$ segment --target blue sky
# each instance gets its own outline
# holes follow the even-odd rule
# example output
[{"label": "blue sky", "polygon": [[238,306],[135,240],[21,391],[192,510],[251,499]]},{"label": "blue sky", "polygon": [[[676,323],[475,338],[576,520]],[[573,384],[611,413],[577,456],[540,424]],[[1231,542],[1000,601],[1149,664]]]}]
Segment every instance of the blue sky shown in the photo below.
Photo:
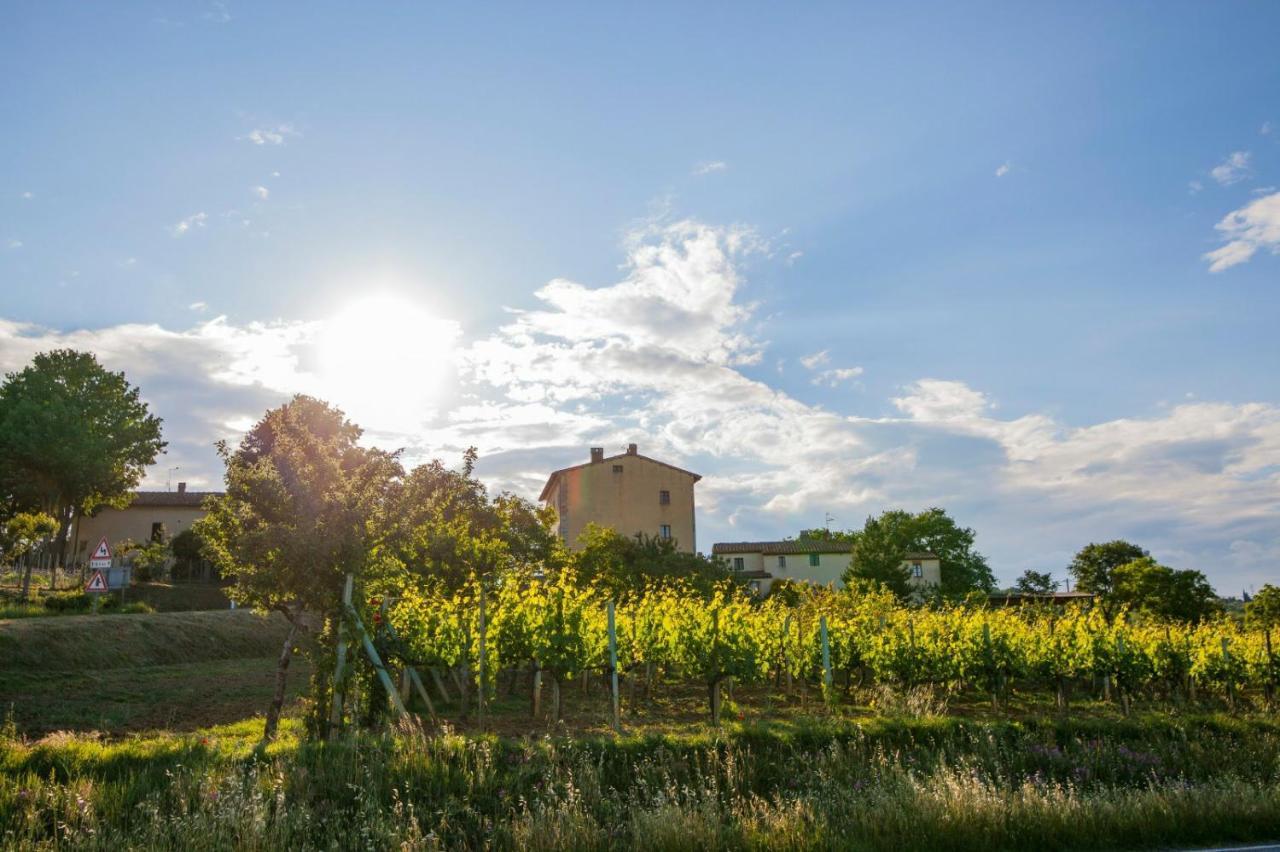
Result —
[{"label": "blue sky", "polygon": [[216,487],[219,471],[211,447],[296,390],[317,393],[347,408],[376,441],[420,460],[478,445],[487,482],[534,497],[547,470],[626,443],[700,471],[698,542],[787,535],[830,514],[847,527],[884,508],[942,505],[979,532],[979,545],[1005,581],[1029,567],[1058,571],[1086,541],[1133,537],[1171,565],[1203,569],[1224,593],[1280,579],[1280,189],[1280,11],[1274,4],[834,5],[457,6],[195,3],[31,4],[9,10],[0,42],[0,367],[14,370],[43,347],[79,345],[130,374],[168,425],[170,451],[149,476]]}]

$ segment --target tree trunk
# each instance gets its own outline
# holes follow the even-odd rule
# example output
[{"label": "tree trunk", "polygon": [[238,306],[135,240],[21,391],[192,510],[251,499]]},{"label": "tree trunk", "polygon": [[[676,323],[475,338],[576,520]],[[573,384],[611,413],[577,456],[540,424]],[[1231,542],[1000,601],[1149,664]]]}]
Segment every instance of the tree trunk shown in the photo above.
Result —
[{"label": "tree trunk", "polygon": [[711,717],[713,725],[718,726],[720,722],[721,699],[720,690],[720,679],[716,678],[711,681],[709,685],[709,696]]},{"label": "tree trunk", "polygon": [[561,697],[562,693],[559,674],[553,674],[552,679],[552,719],[553,723],[559,723],[562,719],[562,706]]},{"label": "tree trunk", "polygon": [[533,663],[533,672],[531,694],[531,717],[537,720],[541,714],[542,671],[538,663]]},{"label": "tree trunk", "polygon": [[275,737],[284,700],[288,669],[292,656],[292,649],[298,630],[297,624],[291,620],[291,626],[278,660],[275,693],[267,712],[262,743],[264,745],[271,742]]},{"label": "tree trunk", "polygon": [[22,586],[20,599],[25,602],[29,600],[30,588],[32,576],[32,566],[30,552],[22,556],[24,565]]},{"label": "tree trunk", "polygon": [[51,592],[55,590],[59,567],[65,564],[67,545],[67,537],[71,528],[73,510],[71,506],[67,506],[59,515],[59,526],[57,536],[57,547],[51,565],[51,570],[49,588]]}]

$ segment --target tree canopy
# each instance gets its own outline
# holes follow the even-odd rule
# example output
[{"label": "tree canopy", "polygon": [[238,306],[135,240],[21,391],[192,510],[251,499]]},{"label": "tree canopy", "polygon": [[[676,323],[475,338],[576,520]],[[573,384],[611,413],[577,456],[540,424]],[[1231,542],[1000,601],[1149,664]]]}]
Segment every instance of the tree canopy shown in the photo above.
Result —
[{"label": "tree canopy", "polygon": [[1028,569],[1015,582],[1014,589],[1017,593],[1032,595],[1050,595],[1057,591],[1059,583],[1053,580],[1051,573]]},{"label": "tree canopy", "polygon": [[1115,568],[1112,573],[1112,589],[1110,596],[1112,606],[1124,606],[1162,618],[1193,623],[1198,623],[1222,610],[1211,584],[1201,572],[1192,570],[1175,570],[1160,564],[1147,555]]},{"label": "tree canopy", "polygon": [[1265,584],[1244,607],[1246,625],[1253,629],[1269,629],[1280,627],[1280,587],[1269,584]]},{"label": "tree canopy", "polygon": [[1124,540],[1115,540],[1103,543],[1091,543],[1082,548],[1075,556],[1069,567],[1071,574],[1075,577],[1077,590],[1096,594],[1109,618],[1113,609],[1108,601],[1114,588],[1113,574],[1116,569],[1137,559],[1150,555],[1145,549]]},{"label": "tree canopy", "polygon": [[843,578],[847,586],[862,582],[872,582],[886,587],[900,598],[907,598],[913,589],[904,562],[907,553],[930,552],[938,556],[941,568],[941,594],[948,599],[959,600],[972,591],[990,592],[996,588],[995,578],[985,559],[974,547],[976,534],[971,528],[961,527],[941,508],[931,508],[915,514],[900,510],[890,510],[868,519],[862,530],[848,533],[851,543],[851,563]]},{"label": "tree canopy", "polygon": [[732,571],[722,559],[678,551],[674,541],[646,535],[625,536],[612,529],[590,524],[579,537],[581,548],[573,557],[579,577],[609,590],[615,598],[639,591],[650,583],[680,580],[703,594],[710,594],[716,583],[732,579]]},{"label": "tree canopy", "polygon": [[484,486],[473,475],[476,454],[473,447],[466,452],[462,470],[455,472],[436,459],[411,471],[397,494],[388,546],[406,570],[427,582],[455,591],[473,576],[484,576],[510,568],[537,566],[540,571],[564,566],[567,556],[552,527],[552,511],[506,492],[491,500]]},{"label": "tree canopy", "polygon": [[47,512],[58,521],[58,562],[64,558],[63,547],[73,514],[92,511],[98,505],[126,506],[146,469],[166,446],[161,437],[161,420],[150,413],[137,387],[130,385],[122,372],[107,371],[92,354],[66,349],[37,354],[26,368],[7,375],[0,389],[0,491],[15,508]]}]

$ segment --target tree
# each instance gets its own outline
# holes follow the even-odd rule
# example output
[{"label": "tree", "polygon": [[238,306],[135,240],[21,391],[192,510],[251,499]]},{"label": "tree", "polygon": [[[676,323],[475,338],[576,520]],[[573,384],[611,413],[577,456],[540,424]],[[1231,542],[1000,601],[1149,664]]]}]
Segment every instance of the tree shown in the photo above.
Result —
[{"label": "tree", "polygon": [[540,570],[564,565],[566,556],[553,528],[554,512],[506,492],[490,501],[485,486],[472,476],[477,454],[472,447],[464,454],[462,470],[450,470],[438,459],[410,471],[398,496],[390,545],[405,568],[425,581],[454,592],[468,583],[472,577],[492,576],[511,568],[536,566]]},{"label": "tree", "polygon": [[29,367],[7,375],[0,389],[0,494],[6,495],[20,508],[45,512],[56,519],[54,571],[65,562],[67,536],[73,517],[103,505],[121,507],[127,505],[145,470],[166,446],[161,437],[161,420],[150,414],[138,388],[130,385],[123,374],[103,369],[93,354],[68,350],[56,350],[36,355]]},{"label": "tree", "polygon": [[170,543],[170,549],[175,561],[173,570],[175,578],[190,579],[204,559],[203,554],[204,542],[196,530],[188,528],[175,535]]},{"label": "tree", "polygon": [[1057,591],[1060,584],[1052,579],[1052,574],[1048,572],[1039,572],[1028,568],[1016,581],[1014,588],[1018,593],[1028,595],[1050,595]]},{"label": "tree", "polygon": [[814,528],[801,530],[798,537],[800,539],[807,539],[823,541],[832,541],[847,542],[851,545],[857,533],[854,531],[846,530],[842,531],[836,530],[834,531],[827,528]]},{"label": "tree", "polygon": [[725,560],[677,550],[674,540],[645,535],[625,536],[611,528],[590,524],[579,537],[580,550],[574,555],[573,562],[580,577],[605,589],[616,599],[641,590],[651,583],[679,581],[703,595],[709,595],[716,585],[733,580],[733,574]]},{"label": "tree", "polygon": [[1113,583],[1113,573],[1116,568],[1149,555],[1145,549],[1124,540],[1115,540],[1105,543],[1090,543],[1078,552],[1068,568],[1076,580],[1077,590],[1095,594],[1108,621],[1114,617],[1115,609],[1112,599]]},{"label": "tree", "polygon": [[[209,514],[193,526],[206,543],[206,556],[237,581],[230,593],[234,601],[262,610],[282,612],[291,625],[278,663],[275,694],[266,719],[264,743],[274,737],[283,701],[290,653],[300,634],[319,636],[319,654],[331,648],[344,613],[339,602],[346,574],[361,578],[378,563],[389,524],[387,518],[404,474],[395,454],[358,446],[362,430],[325,402],[300,394],[287,404],[267,412],[233,452],[224,441],[217,447],[226,467],[226,495],[209,503]],[[312,692],[314,729],[325,729],[325,698],[335,686],[328,668],[318,664]]]},{"label": "tree", "polygon": [[1221,609],[1215,592],[1202,573],[1194,570],[1175,570],[1160,564],[1147,555],[1115,568],[1112,573],[1111,604],[1116,607],[1126,606],[1161,618],[1192,623],[1197,623],[1211,616]]},{"label": "tree", "polygon": [[1267,583],[1260,589],[1244,607],[1246,625],[1250,628],[1266,630],[1280,626],[1280,588]]},{"label": "tree", "polygon": [[132,574],[134,581],[145,582],[163,579],[164,571],[170,556],[169,544],[163,538],[151,539],[133,552],[131,562],[133,569]]},{"label": "tree", "polygon": [[904,562],[907,553],[924,551],[938,555],[941,568],[941,595],[952,600],[959,600],[972,591],[992,592],[996,587],[995,578],[984,557],[974,549],[976,533],[970,528],[961,527],[940,508],[931,508],[916,514],[895,510],[886,511],[877,518],[869,518],[861,531],[852,533],[851,563],[843,578],[847,586],[858,580],[873,582],[888,588],[901,598],[907,598],[913,590]]},{"label": "tree", "polygon": [[[8,518],[0,528],[0,553],[6,562],[14,564],[42,543],[46,543],[56,534],[58,527],[57,521],[46,513],[19,512]],[[21,600],[29,600],[33,565],[28,561],[23,572]]]}]

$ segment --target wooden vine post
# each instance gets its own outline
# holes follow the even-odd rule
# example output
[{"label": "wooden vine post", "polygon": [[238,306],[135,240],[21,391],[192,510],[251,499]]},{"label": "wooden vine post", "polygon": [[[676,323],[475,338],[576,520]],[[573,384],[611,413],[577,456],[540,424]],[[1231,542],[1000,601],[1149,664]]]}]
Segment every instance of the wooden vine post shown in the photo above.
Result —
[{"label": "wooden vine post", "polygon": [[1221,646],[1223,659],[1227,682],[1227,692],[1229,708],[1234,711],[1236,707],[1234,678],[1231,672],[1231,658],[1229,648],[1229,640],[1224,635],[1221,639]]},{"label": "wooden vine post", "polygon": [[347,651],[346,622],[347,612],[351,605],[353,589],[353,575],[347,574],[345,580],[341,603],[340,616],[338,624],[338,641],[335,666],[332,683],[332,699],[329,717],[330,734],[335,734],[342,721],[344,697],[342,683],[342,679],[345,673]]},{"label": "wooden vine post", "polygon": [[479,591],[478,626],[478,669],[479,681],[477,707],[478,726],[483,730],[486,699],[486,631],[485,590],[482,580]]},{"label": "wooden vine post", "polygon": [[620,713],[617,650],[615,618],[615,605],[613,601],[609,601],[607,605],[607,622],[612,714],[612,725],[615,733],[622,734]]},{"label": "wooden vine post", "polygon": [[825,614],[820,616],[819,627],[820,631],[821,657],[823,673],[823,700],[830,705],[833,680],[832,676],[828,627]]}]

